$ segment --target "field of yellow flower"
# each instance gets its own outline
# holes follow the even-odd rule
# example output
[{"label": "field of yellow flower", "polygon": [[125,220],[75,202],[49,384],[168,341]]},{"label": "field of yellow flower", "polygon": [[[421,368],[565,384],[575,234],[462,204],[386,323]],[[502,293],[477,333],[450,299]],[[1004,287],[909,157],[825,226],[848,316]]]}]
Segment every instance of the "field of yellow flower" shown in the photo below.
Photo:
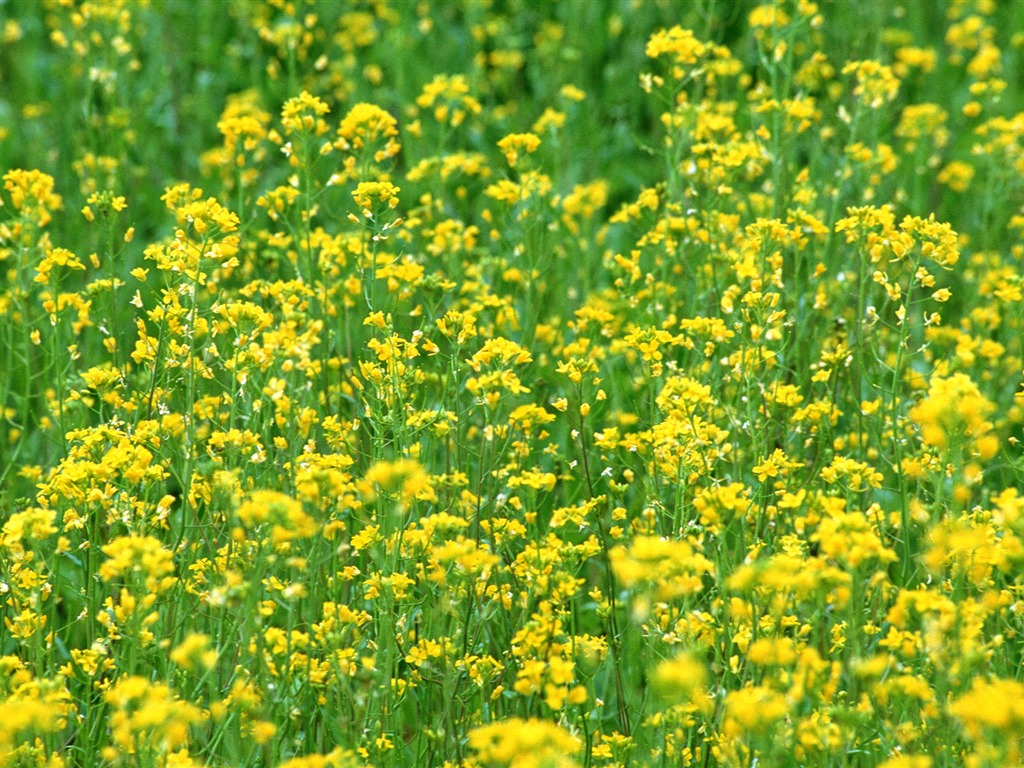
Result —
[{"label": "field of yellow flower", "polygon": [[0,0],[0,767],[37,768],[784,768],[788,767],[999,768],[1024,764],[1024,2],[969,0],[816,3],[796,0]]}]

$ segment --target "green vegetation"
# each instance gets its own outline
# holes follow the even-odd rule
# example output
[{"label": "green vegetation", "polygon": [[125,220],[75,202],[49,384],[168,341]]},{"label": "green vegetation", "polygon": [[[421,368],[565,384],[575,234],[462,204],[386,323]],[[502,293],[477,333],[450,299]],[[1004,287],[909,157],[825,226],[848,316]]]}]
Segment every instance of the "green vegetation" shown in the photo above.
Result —
[{"label": "green vegetation", "polygon": [[879,766],[891,768],[1005,767],[1024,760],[1024,458],[1020,441],[1024,410],[1024,2],[589,2],[201,0],[0,0],[0,767],[211,768],[429,767],[512,768]]}]

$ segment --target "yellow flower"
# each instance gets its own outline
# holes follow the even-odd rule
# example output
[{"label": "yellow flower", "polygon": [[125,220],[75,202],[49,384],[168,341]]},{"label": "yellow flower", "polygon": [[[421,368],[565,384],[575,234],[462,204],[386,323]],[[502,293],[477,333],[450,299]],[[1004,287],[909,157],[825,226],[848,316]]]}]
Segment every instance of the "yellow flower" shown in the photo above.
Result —
[{"label": "yellow flower", "polygon": [[953,701],[948,707],[948,712],[960,721],[970,739],[977,742],[993,739],[1004,745],[1009,757],[1008,763],[1015,763],[1020,759],[1021,747],[1021,735],[1024,731],[1024,684],[1015,680],[997,678],[992,680],[976,679],[968,692]]},{"label": "yellow flower", "polygon": [[753,9],[748,16],[748,22],[751,27],[756,28],[768,28],[784,26],[790,22],[789,16],[780,8],[776,5],[760,5]]},{"label": "yellow flower", "polygon": [[103,699],[110,707],[109,724],[112,742],[120,749],[133,752],[140,744],[158,753],[176,749],[186,744],[190,726],[199,722],[202,717],[200,710],[195,706],[180,700],[168,686],[153,682],[141,676],[128,676],[120,679],[104,692]]},{"label": "yellow flower", "polygon": [[251,733],[253,741],[257,744],[264,745],[268,743],[276,735],[278,728],[274,723],[264,720],[258,720],[251,725]]},{"label": "yellow flower", "polygon": [[367,498],[375,498],[381,493],[396,494],[404,505],[416,500],[425,501],[436,501],[436,494],[432,486],[431,477],[417,461],[406,459],[401,459],[393,462],[382,461],[374,464],[367,471],[359,487]]},{"label": "yellow flower", "polygon": [[35,761],[22,763],[23,758],[14,750],[32,743],[33,738],[46,734],[57,734],[66,729],[72,709],[71,694],[61,678],[35,678],[21,660],[14,656],[0,656],[0,761],[5,765],[38,765]]},{"label": "yellow flower", "polygon": [[909,411],[910,419],[920,427],[923,444],[943,449],[950,449],[960,446],[970,453],[975,451],[982,460],[991,459],[999,449],[998,440],[991,433],[993,425],[986,419],[995,409],[995,405],[981,394],[977,386],[966,374],[958,373],[947,378],[936,377],[931,380],[927,396]]},{"label": "yellow flower", "polygon": [[422,109],[432,109],[432,114],[437,123],[445,123],[453,127],[461,125],[468,115],[479,114],[482,110],[481,104],[473,97],[469,95],[469,86],[464,75],[447,76],[439,75],[424,87],[422,92],[416,100],[416,105]]},{"label": "yellow flower", "polygon": [[253,89],[229,97],[217,127],[224,139],[224,148],[236,167],[242,167],[247,161],[246,154],[255,152],[261,143],[268,136],[268,127],[271,118],[270,114],[260,108],[258,92]]},{"label": "yellow flower", "polygon": [[23,542],[34,541],[42,541],[58,531],[55,524],[56,512],[50,509],[33,508],[11,515],[3,526],[0,538],[0,546],[10,551],[15,548],[20,549]]},{"label": "yellow flower", "polygon": [[101,549],[108,559],[100,565],[99,576],[107,582],[118,578],[128,580],[134,577],[142,577],[147,589],[151,592],[162,591],[169,586],[167,579],[175,570],[172,554],[157,537],[132,534],[115,538]]},{"label": "yellow flower", "polygon": [[764,686],[751,686],[728,692],[725,698],[724,707],[725,712],[722,731],[729,736],[738,737],[748,734],[763,734],[789,713],[789,705],[782,695]]},{"label": "yellow flower", "polygon": [[53,192],[54,178],[37,170],[27,170],[15,169],[4,174],[2,178],[5,190],[9,194],[12,206],[18,213],[34,220],[39,227],[46,226],[52,219],[52,213],[62,207],[62,198]]},{"label": "yellow flower", "polygon": [[339,138],[334,146],[345,151],[371,150],[373,161],[379,163],[398,154],[401,145],[393,138],[398,135],[397,122],[393,116],[378,106],[367,103],[357,103],[342,119],[337,132]]},{"label": "yellow flower", "polygon": [[889,759],[879,765],[878,768],[932,768],[933,762],[931,756],[921,755],[901,755]]},{"label": "yellow flower", "polygon": [[538,136],[532,133],[524,133],[522,134],[510,134],[501,139],[497,145],[504,155],[508,163],[512,168],[516,167],[518,162],[520,153],[533,153],[539,148],[541,141]]},{"label": "yellow flower", "polygon": [[708,672],[706,664],[700,661],[694,653],[684,651],[673,658],[661,661],[655,669],[653,677],[654,689],[668,706],[689,705],[703,711],[708,711],[712,703],[706,695],[706,688],[708,681]]},{"label": "yellow flower", "polygon": [[260,195],[256,201],[258,206],[266,209],[271,220],[276,222],[286,210],[290,209],[301,193],[294,187],[286,185],[281,185]]},{"label": "yellow flower", "polygon": [[784,637],[765,637],[751,643],[746,652],[746,657],[750,663],[761,666],[775,665],[780,666],[788,666],[796,662],[798,656],[796,644],[792,638]]},{"label": "yellow flower", "polygon": [[326,754],[313,754],[292,758],[277,764],[276,768],[362,768],[367,764],[355,754],[347,750],[337,748]]},{"label": "yellow flower", "polygon": [[853,74],[855,78],[855,86],[853,92],[864,104],[872,109],[877,109],[885,104],[894,100],[898,92],[900,83],[890,67],[872,59],[863,61],[852,61],[843,68],[842,74]]},{"label": "yellow flower", "polygon": [[530,352],[512,341],[504,338],[487,339],[481,349],[472,356],[468,362],[469,366],[478,373],[484,365],[490,366],[495,364],[503,366],[512,364],[521,365],[533,361]]},{"label": "yellow flower", "polygon": [[572,768],[578,764],[573,756],[581,750],[580,740],[554,723],[533,719],[511,718],[470,730],[468,741],[469,747],[474,751],[480,764],[498,768]]},{"label": "yellow flower", "polygon": [[200,633],[191,633],[176,647],[171,651],[170,656],[171,661],[178,666],[188,671],[205,670],[211,669],[217,661],[218,653],[216,649],[210,647],[210,637]]},{"label": "yellow flower", "polygon": [[34,281],[47,286],[50,281],[50,274],[55,267],[64,267],[75,270],[86,270],[85,265],[71,252],[63,248],[54,248],[47,251],[45,257],[36,268],[37,273]]},{"label": "yellow flower", "polygon": [[820,542],[822,554],[837,561],[845,563],[851,568],[857,568],[872,561],[883,563],[894,562],[897,558],[896,553],[884,545],[879,534],[863,512],[857,511],[845,512],[841,511],[824,517],[819,524],[818,529],[811,537],[812,541]]},{"label": "yellow flower", "polygon": [[389,182],[361,182],[352,194],[355,201],[361,208],[364,216],[371,219],[381,211],[395,208],[399,203],[398,193],[401,189]]},{"label": "yellow flower", "polygon": [[703,576],[714,572],[714,564],[703,555],[696,552],[690,542],[652,536],[638,536],[626,547],[620,545],[608,552],[613,571],[623,587],[629,589],[638,588],[645,591],[650,590],[658,600],[663,601],[696,594],[704,589]]},{"label": "yellow flower", "polygon": [[304,90],[299,96],[289,99],[282,108],[282,124],[285,129],[286,134],[299,133],[305,133],[315,136],[323,135],[328,129],[326,122],[321,118],[330,111],[328,104]]},{"label": "yellow flower", "polygon": [[645,55],[650,58],[668,57],[674,64],[691,66],[699,61],[708,51],[708,46],[696,38],[692,31],[678,26],[667,30],[663,29],[656,32],[649,39],[645,49]]},{"label": "yellow flower", "polygon": [[252,493],[240,504],[235,513],[240,522],[248,528],[254,528],[268,522],[272,527],[272,537],[275,544],[291,541],[297,539],[308,538],[316,534],[318,528],[315,521],[304,510],[301,502],[285,494],[270,490],[260,490]]},{"label": "yellow flower", "polygon": [[947,186],[955,192],[963,192],[967,190],[975,174],[975,170],[973,166],[961,161],[953,160],[944,166],[935,179],[940,183]]}]

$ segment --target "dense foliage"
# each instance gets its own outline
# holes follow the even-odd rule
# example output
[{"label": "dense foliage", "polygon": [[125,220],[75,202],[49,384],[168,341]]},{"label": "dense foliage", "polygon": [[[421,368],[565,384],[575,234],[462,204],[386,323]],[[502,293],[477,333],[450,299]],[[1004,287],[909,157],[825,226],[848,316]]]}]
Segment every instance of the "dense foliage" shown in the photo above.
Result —
[{"label": "dense foliage", "polygon": [[1024,417],[1024,4],[978,0],[810,3],[436,0],[0,0],[0,766],[597,768],[603,766],[1012,766],[1024,762],[1024,458],[1019,438]]}]

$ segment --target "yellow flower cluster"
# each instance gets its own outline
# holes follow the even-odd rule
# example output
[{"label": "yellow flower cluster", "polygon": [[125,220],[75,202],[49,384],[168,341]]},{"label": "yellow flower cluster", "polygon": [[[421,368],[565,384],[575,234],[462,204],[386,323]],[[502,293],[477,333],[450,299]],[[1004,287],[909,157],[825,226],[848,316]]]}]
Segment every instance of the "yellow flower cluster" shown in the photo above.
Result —
[{"label": "yellow flower cluster", "polygon": [[525,3],[263,0],[192,3],[50,0],[3,5],[0,121],[0,766],[167,768],[587,768],[848,766],[1003,768],[1024,761],[1020,673],[1024,650],[1024,90],[1020,7],[988,0],[870,3]]}]

